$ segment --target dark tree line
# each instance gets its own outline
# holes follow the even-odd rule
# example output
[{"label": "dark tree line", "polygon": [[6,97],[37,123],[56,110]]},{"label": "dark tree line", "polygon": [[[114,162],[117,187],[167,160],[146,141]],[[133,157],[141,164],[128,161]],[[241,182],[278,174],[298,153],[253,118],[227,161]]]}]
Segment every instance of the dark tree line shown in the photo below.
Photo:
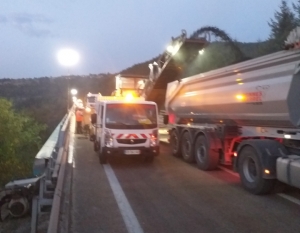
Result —
[{"label": "dark tree line", "polygon": [[33,118],[38,122],[47,126],[47,129],[40,135],[43,141],[47,139],[66,113],[69,99],[69,106],[72,106],[72,100],[68,89],[75,88],[78,90],[78,98],[84,100],[88,92],[96,93],[100,92],[105,95],[109,95],[114,88],[114,75],[106,74],[102,74],[98,75],[89,75],[84,77],[78,76],[52,78],[46,77],[30,79],[0,79],[0,96],[13,102],[13,106],[16,111],[25,113]]}]

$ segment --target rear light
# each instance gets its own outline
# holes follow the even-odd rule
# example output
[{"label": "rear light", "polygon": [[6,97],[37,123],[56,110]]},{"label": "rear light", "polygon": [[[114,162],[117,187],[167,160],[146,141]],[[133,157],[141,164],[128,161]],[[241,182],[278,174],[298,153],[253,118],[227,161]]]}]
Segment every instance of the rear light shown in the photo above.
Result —
[{"label": "rear light", "polygon": [[175,114],[171,113],[169,115],[169,123],[171,124],[175,124]]}]

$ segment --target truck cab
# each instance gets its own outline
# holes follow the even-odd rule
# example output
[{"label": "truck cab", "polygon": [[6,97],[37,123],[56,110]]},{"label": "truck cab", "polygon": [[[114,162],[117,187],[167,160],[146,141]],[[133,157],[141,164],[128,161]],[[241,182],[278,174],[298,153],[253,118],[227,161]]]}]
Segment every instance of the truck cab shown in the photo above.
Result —
[{"label": "truck cab", "polygon": [[102,164],[106,163],[108,157],[114,154],[129,155],[135,155],[144,156],[146,160],[151,161],[159,154],[158,113],[156,102],[146,101],[141,98],[133,98],[129,100],[123,97],[110,96],[104,97],[103,96],[98,98],[95,107],[95,113],[92,117],[92,123],[95,127],[96,131],[96,137],[94,143],[94,148],[99,154],[99,160]]},{"label": "truck cab", "polygon": [[86,108],[87,112],[88,112],[92,111],[95,107],[95,104],[97,100],[97,97],[100,95],[101,96],[100,92],[99,94],[93,94],[89,92],[87,95],[86,100]]},{"label": "truck cab", "polygon": [[95,129],[91,123],[91,114],[94,114],[95,112],[95,104],[99,95],[100,97],[101,95],[100,93],[96,94],[89,92],[86,97],[85,107],[84,118],[84,126],[87,131],[88,129],[90,141],[94,141],[95,139]]}]

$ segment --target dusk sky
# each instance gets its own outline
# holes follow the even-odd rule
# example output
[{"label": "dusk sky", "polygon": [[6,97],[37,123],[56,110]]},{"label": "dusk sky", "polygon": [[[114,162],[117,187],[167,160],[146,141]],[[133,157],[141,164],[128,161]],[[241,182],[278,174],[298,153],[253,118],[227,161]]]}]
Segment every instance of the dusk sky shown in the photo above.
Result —
[{"label": "dusk sky", "polygon": [[[215,26],[227,32],[232,38],[242,42],[254,42],[267,39],[270,33],[268,23],[280,6],[281,0],[178,0],[174,1],[168,0],[154,0],[150,1],[140,0],[24,0],[1,0],[0,11],[0,78],[22,78],[55,77],[68,74],[68,68],[63,66],[58,62],[57,54],[60,49],[67,48],[74,48],[80,55],[80,60],[77,65],[71,67],[69,73],[77,75],[83,75],[105,73],[116,73],[137,63],[143,62],[155,57],[164,51],[171,38],[180,35],[182,29],[186,29],[188,36],[198,29],[205,26]],[[289,4],[296,1],[288,0]]]}]

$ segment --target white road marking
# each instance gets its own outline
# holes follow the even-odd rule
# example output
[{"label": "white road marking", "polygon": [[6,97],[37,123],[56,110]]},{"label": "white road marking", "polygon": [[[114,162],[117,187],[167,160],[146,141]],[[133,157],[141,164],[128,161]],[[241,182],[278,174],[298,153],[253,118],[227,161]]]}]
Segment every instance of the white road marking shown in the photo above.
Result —
[{"label": "white road marking", "polygon": [[234,172],[229,169],[225,168],[221,166],[218,166],[218,168],[224,171],[233,175],[234,176],[239,177],[239,174]]},{"label": "white road marking", "polygon": [[[281,197],[298,205],[300,205],[300,200],[291,196],[290,196],[286,194],[280,193],[275,194]],[[229,169],[225,168],[221,166],[218,166],[218,168],[228,173],[229,173],[234,176],[239,177],[239,174],[234,172]]]},{"label": "white road marking", "polygon": [[294,203],[298,205],[300,205],[300,200],[291,196],[281,193],[278,193],[277,195]]},{"label": "white road marking", "polygon": [[119,182],[114,172],[109,164],[104,164],[103,166],[111,187],[119,208],[124,221],[128,232],[131,233],[143,233],[143,230],[140,225],[135,214],[134,213],[128,201],[124,192],[121,187]]}]

